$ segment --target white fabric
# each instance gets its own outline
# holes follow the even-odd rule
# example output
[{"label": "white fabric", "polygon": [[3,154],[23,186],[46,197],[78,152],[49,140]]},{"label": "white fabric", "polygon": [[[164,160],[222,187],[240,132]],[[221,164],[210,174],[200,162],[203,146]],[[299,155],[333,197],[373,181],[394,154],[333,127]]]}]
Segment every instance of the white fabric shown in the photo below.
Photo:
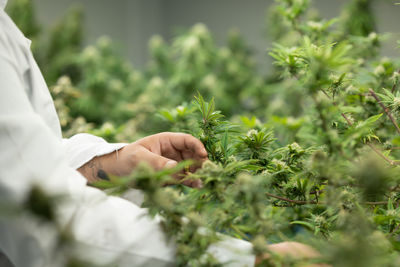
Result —
[{"label": "white fabric", "polygon": [[0,0],[0,9],[4,9],[6,5],[8,0]]},{"label": "white fabric", "polygon": [[[107,144],[104,140],[88,135],[79,135],[63,142],[59,124],[52,100],[40,71],[29,49],[30,41],[25,38],[1,8],[0,11],[0,189],[0,203],[22,203],[32,185],[38,185],[50,195],[63,194],[67,200],[58,207],[57,213],[61,224],[69,227],[72,234],[84,249],[78,250],[84,258],[92,260],[96,263],[107,264],[117,259],[118,266],[174,266],[175,249],[173,244],[167,242],[157,219],[152,220],[147,216],[147,211],[121,198],[107,196],[102,191],[86,186],[86,180],[75,169],[97,155],[102,155],[120,148],[125,144]],[[56,242],[55,235],[56,231],[52,227],[23,216],[11,217],[2,216],[0,220],[0,251],[4,252],[16,267],[47,266],[61,266],[63,261],[52,251]],[[229,238],[210,247],[209,252],[228,266],[253,266],[254,260],[251,244],[244,241]]]},{"label": "white fabric", "polygon": [[104,141],[104,139],[89,134],[81,133],[83,134],[78,134],[68,139],[63,139],[63,143],[66,150],[67,155],[69,164],[72,168],[77,169],[85,163],[89,161],[94,157],[104,155],[117,150],[121,148],[127,144],[121,143],[115,143],[111,144]]}]

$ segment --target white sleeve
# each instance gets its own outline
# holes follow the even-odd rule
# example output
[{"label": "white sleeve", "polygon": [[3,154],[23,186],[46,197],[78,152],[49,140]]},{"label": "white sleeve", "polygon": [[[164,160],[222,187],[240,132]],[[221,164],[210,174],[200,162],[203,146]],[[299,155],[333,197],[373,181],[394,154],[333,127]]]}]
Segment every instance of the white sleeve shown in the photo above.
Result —
[{"label": "white sleeve", "polygon": [[[70,167],[66,155],[65,148],[60,140],[34,111],[30,104],[24,88],[23,77],[18,71],[18,67],[3,53],[5,49],[0,41],[0,195],[1,201],[20,203],[24,201],[32,185],[40,186],[48,195],[64,195],[67,201],[63,205],[59,205],[57,212],[60,223],[65,226],[69,226],[73,236],[85,249],[80,250],[83,257],[96,263],[106,264],[118,259],[119,266],[174,266],[175,248],[173,244],[167,242],[158,221],[148,218],[146,210],[120,198],[106,196],[102,191],[86,186],[86,180],[77,171]],[[9,218],[0,216],[0,250],[6,254],[16,267],[25,266],[57,266],[51,262],[53,251],[49,244],[52,244],[51,232],[44,226],[24,216]],[[232,254],[232,258],[226,258],[226,246],[216,244],[210,252],[222,261],[236,260],[237,266],[247,266],[254,258],[250,255],[240,256]]]},{"label": "white sleeve", "polygon": [[255,263],[255,256],[253,253],[253,247],[251,243],[246,241],[226,236],[221,236],[221,241],[211,245],[208,249],[208,253],[214,256],[223,266],[230,267],[253,267]]},{"label": "white sleeve", "polygon": [[[104,252],[104,257],[94,257],[88,252],[85,257],[93,258],[104,263],[122,254],[131,264],[139,266],[167,266],[173,264],[175,251],[173,245],[167,243],[158,222],[150,219],[146,216],[146,211],[125,200],[114,197],[109,197],[99,190],[86,186],[86,179],[68,165],[61,140],[56,137],[40,116],[35,113],[30,104],[23,86],[23,81],[17,67],[3,52],[0,41],[0,148],[0,185],[1,197],[16,203],[23,202],[32,185],[40,186],[46,192],[51,195],[62,194],[69,200],[57,210],[61,224],[70,226],[75,239],[84,245]],[[36,226],[26,227],[32,224],[22,215],[17,223],[15,220],[8,221],[4,218],[0,218],[0,249],[15,263],[22,265],[37,262],[50,258],[45,233],[39,234]],[[35,244],[35,253],[31,253],[32,247],[25,244]],[[21,264],[21,255],[26,255],[25,260]]]},{"label": "white sleeve", "polygon": [[90,134],[82,133],[73,136],[68,139],[63,139],[63,144],[65,148],[66,152],[67,159],[69,164],[72,168],[77,169],[92,159],[97,156],[101,156],[118,150],[128,144],[122,143],[108,143],[102,138]]}]

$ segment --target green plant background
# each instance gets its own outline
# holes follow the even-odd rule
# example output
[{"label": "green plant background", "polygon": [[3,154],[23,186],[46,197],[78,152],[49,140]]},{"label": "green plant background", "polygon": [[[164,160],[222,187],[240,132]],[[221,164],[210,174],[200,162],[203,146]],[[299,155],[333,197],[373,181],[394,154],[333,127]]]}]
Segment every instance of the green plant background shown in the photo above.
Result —
[{"label": "green plant background", "polygon": [[[13,0],[7,10],[25,34],[34,41],[32,49],[50,87],[65,137],[81,132],[89,132],[113,142],[132,141],[144,136],[162,131],[179,131],[191,133],[203,142],[209,153],[209,159],[197,173],[190,173],[188,177],[202,179],[204,186],[200,189],[191,189],[178,185],[162,187],[170,179],[171,170],[156,173],[144,166],[140,167],[129,177],[122,179],[113,178],[95,185],[117,195],[133,186],[146,192],[146,204],[152,215],[159,214],[165,218],[163,225],[167,235],[177,241],[177,262],[179,266],[209,266],[218,265],[214,259],[202,256],[209,245],[219,239],[214,231],[253,242],[255,255],[266,252],[268,243],[292,240],[303,242],[315,247],[322,255],[317,261],[338,266],[400,266],[400,198],[399,189],[400,130],[397,124],[400,108],[400,93],[398,88],[400,63],[398,58],[381,58],[380,46],[385,40],[385,35],[377,34],[371,0],[351,0],[336,19],[326,20],[309,7],[313,5],[307,0],[276,0],[267,17],[273,22],[269,33],[275,45],[269,52],[274,61],[273,70],[265,76],[257,67],[249,46],[238,32],[229,32],[225,46],[218,46],[205,25],[199,23],[169,42],[156,35],[149,41],[150,61],[145,70],[137,70],[121,57],[110,39],[102,36],[95,44],[83,47],[83,15],[80,9],[70,9],[53,29],[48,37],[44,38],[36,21],[32,2],[27,0]],[[264,266],[300,266],[308,260],[295,260],[274,255]],[[213,229],[208,235],[198,229]]]}]

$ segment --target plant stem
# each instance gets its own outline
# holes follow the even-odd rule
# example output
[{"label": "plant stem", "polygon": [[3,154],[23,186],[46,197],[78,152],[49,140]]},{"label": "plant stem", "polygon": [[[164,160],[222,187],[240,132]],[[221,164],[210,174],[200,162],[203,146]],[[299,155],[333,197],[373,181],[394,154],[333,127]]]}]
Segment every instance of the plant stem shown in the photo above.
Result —
[{"label": "plant stem", "polygon": [[400,226],[400,224],[398,224],[395,229],[394,229],[391,231],[389,236],[391,236],[391,237],[399,230]]},{"label": "plant stem", "polygon": [[389,108],[388,108],[381,102],[379,98],[374,91],[374,90],[370,88],[369,91],[370,93],[375,99],[381,107],[385,112],[392,122],[396,129],[398,133],[399,135],[400,133],[400,129],[396,121],[390,112]]},{"label": "plant stem", "polygon": [[354,125],[353,124],[349,118],[343,113],[341,113],[341,115],[346,121],[349,125],[350,126]]},{"label": "plant stem", "polygon": [[390,159],[386,156],[378,149],[372,144],[370,143],[366,144],[376,153],[382,158],[386,161],[391,165],[396,166],[396,165],[400,165],[400,162],[398,161],[394,161]]},{"label": "plant stem", "polygon": [[[397,87],[397,83],[395,82],[393,85],[391,92],[391,93],[395,93],[393,92],[395,91]],[[397,73],[400,74],[400,70],[398,70]]]},{"label": "plant stem", "polygon": [[[351,127],[353,124],[349,118],[342,112],[341,111],[341,115],[346,121]],[[326,91],[322,89],[322,92],[329,98],[331,98]],[[333,100],[333,96],[332,98],[332,102],[334,106],[338,107],[338,103],[337,105],[336,101]]]},{"label": "plant stem", "polygon": [[[326,122],[326,118],[323,113],[323,108],[321,104],[313,94],[313,98],[315,105],[316,109],[318,112],[319,118],[321,122],[321,127],[323,130],[325,134],[325,137],[324,135],[327,145],[328,145],[329,153],[332,154],[334,150],[334,144],[329,133],[329,127],[328,127]],[[327,95],[326,92],[325,93],[323,89],[322,91]]]},{"label": "plant stem", "polygon": [[248,241],[249,239],[246,235],[245,233],[244,233],[234,225],[232,223],[230,226],[232,230],[234,230],[236,234],[240,236],[241,238],[242,239],[243,239]]},{"label": "plant stem", "polygon": [[[382,158],[386,161],[391,165],[400,165],[400,163],[396,161],[394,161],[390,159],[386,156],[378,149],[372,144],[368,143],[367,145],[376,153]],[[375,94],[375,97],[374,97],[387,113],[389,117],[392,121],[399,133],[400,133],[400,130],[398,125],[394,120],[391,114],[387,111],[385,106],[381,103],[379,98],[378,97],[372,89],[370,89],[371,95],[374,96]],[[349,118],[342,112],[341,115],[346,121],[347,122],[349,126],[353,126],[353,124]],[[337,105],[337,104],[334,100],[333,103],[336,107]],[[326,94],[324,91],[323,92]]]},{"label": "plant stem", "polygon": [[281,200],[292,203],[299,205],[314,204],[319,204],[319,202],[313,201],[307,201],[293,200],[283,197],[279,196],[269,193],[265,193],[267,196]]},{"label": "plant stem", "polygon": [[[293,200],[283,197],[279,196],[266,192],[265,194],[270,197],[274,198],[291,203],[298,205],[317,204],[322,204],[320,205],[326,204],[325,202],[309,201]],[[361,204],[370,205],[387,205],[388,202],[384,201],[380,201],[378,202],[364,202]]]},{"label": "plant stem", "polygon": [[312,194],[317,195],[322,193],[326,190],[320,189],[322,190],[318,190],[309,192],[309,194]]},{"label": "plant stem", "polygon": [[371,205],[386,205],[389,203],[385,201],[379,201],[377,202],[365,202],[362,204]]}]

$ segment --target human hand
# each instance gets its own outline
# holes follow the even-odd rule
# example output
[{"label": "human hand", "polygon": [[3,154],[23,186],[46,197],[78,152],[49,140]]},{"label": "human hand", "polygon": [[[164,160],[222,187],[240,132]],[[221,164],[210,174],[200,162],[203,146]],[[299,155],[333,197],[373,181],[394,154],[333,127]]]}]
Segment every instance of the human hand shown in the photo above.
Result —
[{"label": "human hand", "polygon": [[[140,161],[145,161],[151,165],[154,169],[159,170],[161,169],[175,166],[179,161],[186,160],[192,160],[197,163],[201,163],[207,159],[207,152],[201,141],[188,134],[180,133],[165,132],[143,138],[125,147],[121,151],[121,153],[127,153],[127,156],[134,160],[134,164]],[[193,171],[199,167],[199,165],[191,165],[191,171]]]},{"label": "human hand", "polygon": [[[201,142],[197,139],[189,134],[165,132],[146,137],[139,140],[124,147],[117,152],[98,157],[93,160],[79,169],[79,171],[91,181],[96,180],[98,177],[89,177],[98,175],[98,170],[103,170],[105,173],[120,176],[129,175],[132,171],[139,163],[143,162],[147,163],[156,170],[160,170],[166,168],[171,168],[177,165],[178,162],[184,160],[193,160],[194,164],[190,167],[190,171],[195,171],[207,157],[207,152]],[[192,187],[201,187],[201,180],[187,180],[182,183]],[[90,170],[86,171],[86,165],[93,168],[97,168],[97,170]]]},{"label": "human hand", "polygon": [[[321,256],[316,250],[309,246],[301,243],[295,242],[280,242],[282,243],[273,244],[268,246],[269,251],[273,253],[277,254],[281,256],[285,256],[300,260],[317,258]],[[272,257],[269,252],[260,256],[257,256],[255,264],[257,266],[261,266],[262,262]],[[303,265],[301,266],[314,267],[329,267],[329,265],[323,264],[309,264],[307,265]]]}]

